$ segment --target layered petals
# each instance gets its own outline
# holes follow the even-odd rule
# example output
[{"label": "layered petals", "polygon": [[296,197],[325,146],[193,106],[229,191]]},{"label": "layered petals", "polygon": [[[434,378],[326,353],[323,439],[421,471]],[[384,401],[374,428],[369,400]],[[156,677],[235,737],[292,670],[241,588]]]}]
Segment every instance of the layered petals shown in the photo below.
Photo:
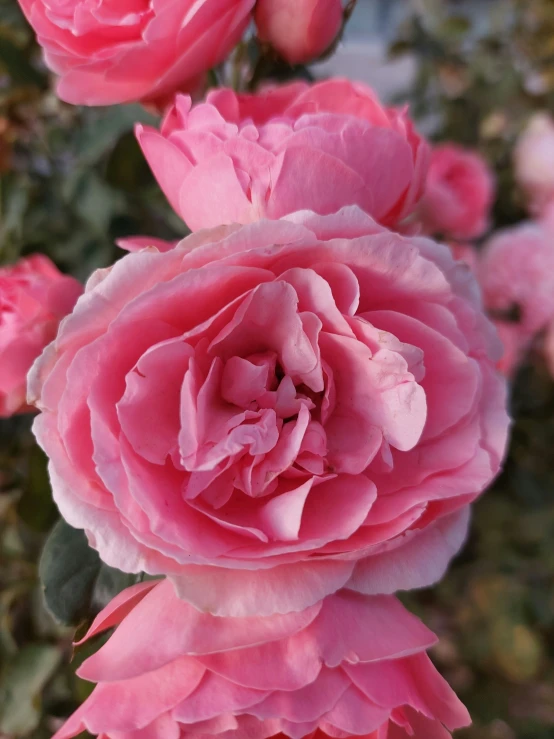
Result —
[{"label": "layered petals", "polygon": [[58,94],[66,102],[83,105],[107,105],[136,101],[162,104],[177,90],[193,92],[198,87],[207,71],[222,61],[239,40],[249,21],[255,0],[187,0],[177,3],[170,0],[137,0],[115,3],[108,0],[81,0],[69,3],[64,0],[20,0],[20,4],[44,51],[46,64],[59,76]]},{"label": "layered petals", "polygon": [[[322,214],[334,213],[344,206],[356,204],[382,224],[395,227],[413,211],[422,193],[427,168],[428,146],[415,131],[406,111],[382,107],[371,88],[342,79],[311,84],[297,83],[269,88],[255,95],[238,95],[228,88],[211,91],[203,103],[192,106],[190,97],[178,96],[173,107],[167,114],[160,131],[139,126],[136,132],[142,149],[157,179],[174,209],[193,231],[225,223],[249,223],[264,217],[278,218],[303,208]],[[299,29],[300,16],[312,3],[274,3],[270,1],[256,5],[258,16],[267,20],[268,27],[281,26],[288,41],[294,43],[289,29]],[[315,6],[334,6],[333,15],[340,14],[341,2],[315,2]],[[325,11],[325,31],[329,32],[331,19],[329,8]],[[293,13],[294,22],[285,20]]]},{"label": "layered petals", "polygon": [[165,580],[117,597],[127,605],[108,606],[107,615],[100,614],[85,639],[118,622],[116,630],[103,647],[84,662],[78,674],[97,684],[92,694],[53,738],[68,739],[86,730],[105,739],[152,737],[232,736],[236,739],[265,739],[279,733],[295,739],[317,732],[322,738],[367,735],[373,739],[450,737],[449,731],[468,724],[469,714],[434,668],[425,651],[437,638],[391,596],[366,597],[346,590],[328,597],[306,611],[282,616],[247,618],[219,618],[200,612],[178,599],[169,580]]},{"label": "layered petals", "polygon": [[107,563],[127,571],[169,575],[183,600],[219,617],[300,613],[345,586],[373,595],[429,585],[440,577],[466,535],[468,505],[486,488],[501,467],[508,427],[504,385],[493,369],[499,357],[496,335],[482,312],[478,291],[468,268],[454,261],[447,247],[387,231],[354,206],[327,218],[303,211],[284,219],[198,232],[168,251],[149,245],[92,276],[85,293],[31,373],[30,394],[42,411],[33,430],[48,455],[55,501],[70,524],[82,530]]}]

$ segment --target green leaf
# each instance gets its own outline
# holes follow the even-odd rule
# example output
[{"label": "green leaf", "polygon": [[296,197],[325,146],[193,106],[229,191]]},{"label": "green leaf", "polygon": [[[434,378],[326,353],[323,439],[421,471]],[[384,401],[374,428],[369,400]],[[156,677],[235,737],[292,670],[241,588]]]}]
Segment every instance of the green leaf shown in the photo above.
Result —
[{"label": "green leaf", "polygon": [[100,571],[96,580],[93,595],[93,604],[98,608],[103,608],[117,595],[124,590],[137,582],[137,575],[133,574],[125,573],[115,568],[102,564]]},{"label": "green leaf", "polygon": [[126,573],[102,563],[96,551],[90,547],[83,531],[74,529],[61,519],[53,528],[45,544],[39,566],[39,575],[43,587],[46,606],[57,621],[65,625],[77,625],[84,619],[90,619],[110,602],[121,591],[137,582],[137,575]]},{"label": "green leaf", "polygon": [[61,659],[60,651],[55,647],[48,645],[39,645],[31,644],[26,646],[7,662],[2,671],[0,683],[0,732],[15,737],[26,735],[39,725],[41,713],[40,696],[44,687],[55,671]]},{"label": "green leaf", "polygon": [[95,581],[100,571],[101,563],[99,556],[89,545],[83,531],[74,529],[61,519],[53,528],[46,542],[39,564],[39,575],[43,586],[46,605],[54,617],[63,624],[69,625],[78,623],[88,610]]}]

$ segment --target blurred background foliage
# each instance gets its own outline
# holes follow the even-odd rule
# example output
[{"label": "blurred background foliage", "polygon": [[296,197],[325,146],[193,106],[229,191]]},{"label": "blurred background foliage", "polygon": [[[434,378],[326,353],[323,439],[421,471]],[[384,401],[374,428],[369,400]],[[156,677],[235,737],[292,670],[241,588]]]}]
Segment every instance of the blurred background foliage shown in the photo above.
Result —
[{"label": "blurred background foliage", "polygon": [[[513,437],[505,472],[475,507],[470,542],[439,586],[402,598],[442,639],[432,656],[472,713],[474,724],[459,739],[554,739],[554,385],[539,356],[531,356],[514,382],[512,397]],[[185,234],[184,226],[171,211],[141,156],[132,132],[134,122],[156,120],[139,106],[87,109],[72,108],[57,101],[33,39],[14,0],[0,0],[0,262],[7,263],[36,250],[48,254],[62,269],[84,280],[94,268],[104,267],[123,254],[114,244],[117,238],[138,233],[172,239]],[[0,738],[48,739],[61,722],[88,694],[91,686],[74,675],[76,667],[97,644],[72,652],[73,636],[114,594],[135,580],[101,565],[80,536],[75,536],[69,557],[59,553],[55,533],[44,556],[53,558],[64,571],[48,570],[68,583],[78,573],[79,587],[69,588],[53,606],[60,622],[50,616],[38,577],[40,552],[58,516],[50,495],[44,457],[33,443],[28,416],[0,422]],[[423,129],[435,140],[453,140],[480,149],[498,175],[499,190],[495,208],[495,228],[525,219],[521,198],[514,185],[511,155],[515,141],[533,110],[554,110],[554,0],[484,0],[476,21],[462,3],[437,0],[400,0],[408,8],[389,55],[409,55],[415,63],[416,79],[402,97]]]}]

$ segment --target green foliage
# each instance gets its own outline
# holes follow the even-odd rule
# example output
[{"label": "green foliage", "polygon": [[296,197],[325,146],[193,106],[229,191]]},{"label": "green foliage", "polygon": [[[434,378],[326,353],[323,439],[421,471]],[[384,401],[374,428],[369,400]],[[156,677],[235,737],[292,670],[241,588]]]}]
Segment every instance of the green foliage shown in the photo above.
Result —
[{"label": "green foliage", "polygon": [[479,149],[488,160],[497,174],[499,189],[495,212],[496,225],[503,225],[517,222],[525,216],[514,186],[511,155],[515,141],[532,112],[539,109],[554,109],[554,7],[551,0],[495,0],[484,2],[477,25],[457,5],[443,0],[420,0],[417,4],[418,10],[407,21],[391,50],[393,56],[409,52],[416,55],[418,71],[415,85],[406,92],[415,116],[432,124],[436,138],[456,141]]},{"label": "green foliage", "polygon": [[84,531],[73,529],[61,518],[51,532],[44,546],[39,566],[39,576],[43,586],[46,605],[54,617],[61,623],[66,625],[77,624],[86,613],[90,602],[95,581],[100,571],[101,563],[97,553],[89,547]]},{"label": "green foliage", "polygon": [[84,532],[71,527],[61,518],[53,528],[44,544],[39,565],[39,576],[43,589],[46,606],[54,618],[63,625],[77,625],[94,611],[96,605],[104,606],[118,593],[136,582],[136,577],[107,566],[102,563],[96,551],[90,548]]}]

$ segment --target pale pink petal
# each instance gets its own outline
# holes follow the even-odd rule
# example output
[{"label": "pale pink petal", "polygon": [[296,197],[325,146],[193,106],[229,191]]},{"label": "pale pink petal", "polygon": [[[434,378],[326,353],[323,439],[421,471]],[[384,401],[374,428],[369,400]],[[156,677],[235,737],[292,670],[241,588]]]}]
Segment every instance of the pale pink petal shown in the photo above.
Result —
[{"label": "pale pink petal", "polygon": [[[353,563],[337,561],[318,561],[320,562],[280,565],[268,570],[255,571],[234,571],[215,567],[195,567],[183,568],[183,575],[173,578],[178,594],[197,608],[211,612],[215,615],[241,617],[257,614],[261,616],[276,613],[285,613],[302,610],[313,605],[327,595],[339,589],[348,581],[353,569]],[[241,592],[241,599],[236,598],[236,592]],[[217,600],[212,596],[217,592]]]},{"label": "pale pink petal", "polygon": [[404,540],[400,539],[396,548],[361,560],[356,566],[354,573],[348,584],[349,588],[365,594],[392,593],[397,591],[430,586],[440,579],[444,574],[452,557],[456,554],[466,539],[469,520],[469,507],[444,518],[426,529],[420,530],[415,529],[405,535]]},{"label": "pale pink petal", "polygon": [[[262,617],[220,619],[207,613],[201,613],[184,601],[177,599],[172,582],[166,580],[159,584],[141,604],[130,613],[108,642],[83,663],[80,673],[83,678],[94,681],[109,680],[125,680],[156,669],[183,655],[198,655],[229,651],[264,644],[290,636],[306,628],[319,613],[321,606],[316,604],[300,612]],[[158,624],[159,633],[164,635],[163,641],[149,638],[153,622]]]}]

